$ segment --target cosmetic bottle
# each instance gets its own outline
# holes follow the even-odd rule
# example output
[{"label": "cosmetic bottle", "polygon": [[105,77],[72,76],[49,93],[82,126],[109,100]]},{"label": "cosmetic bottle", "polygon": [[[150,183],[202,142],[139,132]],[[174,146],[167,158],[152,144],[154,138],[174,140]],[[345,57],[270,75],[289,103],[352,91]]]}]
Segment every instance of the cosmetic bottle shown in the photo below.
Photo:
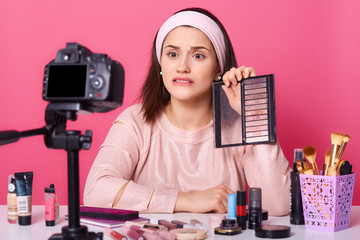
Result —
[{"label": "cosmetic bottle", "polygon": [[44,195],[45,203],[45,225],[48,226],[55,226],[55,218],[56,220],[55,214],[56,210],[55,209],[56,196],[55,195],[55,189],[53,184],[51,184],[49,188],[45,187],[45,197]]},{"label": "cosmetic bottle", "polygon": [[262,212],[261,193],[261,188],[249,188],[248,193],[249,191],[249,199],[248,204],[249,202],[249,207],[248,227],[250,229],[256,229],[261,227],[262,223]]},{"label": "cosmetic bottle", "polygon": [[51,184],[50,187],[54,188],[55,200],[55,224],[58,224],[60,220],[59,219],[59,213],[60,215],[59,210],[59,202],[57,200],[57,196],[54,186],[54,184]]},{"label": "cosmetic bottle", "polygon": [[8,222],[13,224],[18,222],[18,218],[17,199],[15,183],[15,179],[12,174],[9,176],[8,189],[7,201],[8,217]]},{"label": "cosmetic bottle", "polygon": [[32,187],[33,177],[33,173],[32,171],[30,172],[24,172],[14,173],[16,186],[17,199],[18,207],[18,224],[23,226],[30,225],[31,225],[32,213]]},{"label": "cosmetic bottle", "polygon": [[299,225],[303,225],[304,223],[304,218],[302,200],[301,192],[300,181],[299,173],[296,167],[296,161],[293,165],[293,171],[291,171],[290,176],[290,182],[291,180],[290,187],[290,223],[292,224]]}]

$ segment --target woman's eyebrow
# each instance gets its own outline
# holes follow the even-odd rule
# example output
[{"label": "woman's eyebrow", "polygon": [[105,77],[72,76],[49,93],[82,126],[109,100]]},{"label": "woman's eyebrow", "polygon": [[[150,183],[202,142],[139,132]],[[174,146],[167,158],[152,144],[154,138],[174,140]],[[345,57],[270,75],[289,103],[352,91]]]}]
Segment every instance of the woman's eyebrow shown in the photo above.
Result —
[{"label": "woman's eyebrow", "polygon": [[179,49],[181,47],[169,44],[168,46],[167,44],[164,48],[164,49],[167,48]]},{"label": "woman's eyebrow", "polygon": [[209,51],[211,51],[209,49],[204,46],[194,46],[190,48],[193,48],[191,49],[199,50],[203,49]]},{"label": "woman's eyebrow", "polygon": [[[199,50],[203,49],[209,51],[210,51],[209,49],[204,46],[192,46],[191,49],[195,50]],[[180,47],[178,46],[173,45],[169,44],[170,45],[166,45],[164,48],[164,49],[169,48],[176,49],[180,49]]]}]

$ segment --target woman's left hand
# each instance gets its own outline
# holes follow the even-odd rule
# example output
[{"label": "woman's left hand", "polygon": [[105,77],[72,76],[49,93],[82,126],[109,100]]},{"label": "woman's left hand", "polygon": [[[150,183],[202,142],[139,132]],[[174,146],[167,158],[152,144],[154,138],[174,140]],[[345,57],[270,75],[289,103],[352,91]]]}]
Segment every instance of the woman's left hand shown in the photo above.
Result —
[{"label": "woman's left hand", "polygon": [[241,114],[241,97],[240,84],[237,82],[241,80],[241,79],[256,76],[256,74],[253,67],[249,67],[242,66],[238,68],[232,68],[223,75],[223,81],[225,85],[223,86],[222,86],[225,93],[229,101],[230,105],[234,110],[240,114]]},{"label": "woman's left hand", "polygon": [[236,86],[238,82],[239,81],[244,78],[246,78],[256,76],[256,74],[253,67],[248,67],[243,66],[236,68],[234,67],[232,68],[223,75],[222,79],[225,85],[228,87],[232,84]]}]

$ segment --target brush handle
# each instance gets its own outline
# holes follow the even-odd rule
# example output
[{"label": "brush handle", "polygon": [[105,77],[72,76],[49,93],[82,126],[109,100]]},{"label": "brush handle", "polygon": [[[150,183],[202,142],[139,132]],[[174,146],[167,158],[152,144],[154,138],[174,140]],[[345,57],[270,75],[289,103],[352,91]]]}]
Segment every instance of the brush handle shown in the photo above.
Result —
[{"label": "brush handle", "polygon": [[328,172],[327,176],[335,176],[336,178],[337,174],[337,170],[336,166],[331,166],[328,168]]},{"label": "brush handle", "polygon": [[312,167],[314,171],[315,176],[316,175],[319,175],[319,172],[316,162],[312,162],[314,163],[311,163]]},{"label": "brush handle", "polygon": [[324,163],[323,166],[323,175],[326,176],[327,176],[328,170],[328,166],[329,168],[328,164]]},{"label": "brush handle", "polygon": [[345,148],[347,144],[347,142],[343,142],[340,146],[338,150],[337,151],[336,157],[337,159],[341,159],[342,156],[344,152]]},{"label": "brush handle", "polygon": [[337,153],[338,147],[341,145],[333,144],[332,145],[330,156],[330,162],[329,166],[333,166],[334,164],[334,163]]}]

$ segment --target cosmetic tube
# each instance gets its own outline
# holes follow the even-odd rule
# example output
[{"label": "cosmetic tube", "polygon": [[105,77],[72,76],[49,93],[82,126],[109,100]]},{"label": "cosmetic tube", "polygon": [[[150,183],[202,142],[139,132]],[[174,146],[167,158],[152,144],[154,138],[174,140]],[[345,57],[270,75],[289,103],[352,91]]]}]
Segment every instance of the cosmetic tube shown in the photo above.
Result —
[{"label": "cosmetic tube", "polygon": [[261,227],[262,223],[262,212],[261,193],[261,188],[249,188],[249,207],[248,228],[251,229],[256,229]]},{"label": "cosmetic tube", "polygon": [[301,192],[300,181],[299,172],[298,172],[296,167],[296,163],[294,163],[293,166],[293,170],[290,174],[290,179],[291,183],[290,184],[290,223],[293,224],[297,225],[301,225],[305,224],[304,221],[304,216],[303,209]]},{"label": "cosmetic tube", "polygon": [[53,184],[51,184],[49,188],[45,187],[45,192],[44,196],[45,204],[44,202],[45,208],[45,225],[48,226],[55,226],[55,201],[56,203],[55,189]]},{"label": "cosmetic tube", "polygon": [[130,221],[126,221],[124,225],[125,226],[129,228],[134,225],[134,226],[138,226],[144,228],[154,228],[166,231],[168,231],[168,228],[162,225],[150,223]]},{"label": "cosmetic tube", "polygon": [[236,195],[235,193],[231,193],[229,194],[228,195],[228,214],[227,218],[230,219],[235,219],[236,221]]},{"label": "cosmetic tube", "polygon": [[13,224],[18,222],[18,218],[17,199],[15,183],[15,179],[12,174],[9,177],[8,187],[7,204],[7,208],[8,222]]},{"label": "cosmetic tube", "polygon": [[135,231],[145,237],[146,240],[162,240],[162,238],[157,234],[149,229],[142,228],[137,226],[131,226],[130,229]]},{"label": "cosmetic tube", "polygon": [[32,188],[33,172],[23,172],[19,173],[15,173],[16,190],[17,194],[18,206],[18,221],[19,225],[29,225],[31,224],[32,202]]},{"label": "cosmetic tube", "polygon": [[162,219],[161,218],[158,222],[158,224],[163,225],[168,228],[169,231],[173,229],[176,229],[177,227],[177,225],[166,220]]},{"label": "cosmetic tube", "polygon": [[110,237],[115,240],[127,240],[127,238],[128,237],[124,236],[118,232],[110,228],[106,228],[104,231],[105,235],[109,236]]},{"label": "cosmetic tube", "polygon": [[127,237],[131,239],[132,240],[145,240],[145,237],[141,234],[127,227],[124,226],[119,229],[122,234],[127,235]]},{"label": "cosmetic tube", "polygon": [[237,191],[237,198],[236,215],[237,221],[239,226],[244,230],[246,229],[246,191]]},{"label": "cosmetic tube", "polygon": [[166,231],[153,228],[145,228],[133,225],[133,226],[130,227],[130,229],[137,230],[139,229],[145,232],[157,235],[162,239],[169,240],[174,240],[176,239],[176,235],[173,233]]},{"label": "cosmetic tube", "polygon": [[189,225],[188,223],[178,220],[173,220],[170,222],[174,224],[178,227],[176,228],[184,228],[184,226]]}]

